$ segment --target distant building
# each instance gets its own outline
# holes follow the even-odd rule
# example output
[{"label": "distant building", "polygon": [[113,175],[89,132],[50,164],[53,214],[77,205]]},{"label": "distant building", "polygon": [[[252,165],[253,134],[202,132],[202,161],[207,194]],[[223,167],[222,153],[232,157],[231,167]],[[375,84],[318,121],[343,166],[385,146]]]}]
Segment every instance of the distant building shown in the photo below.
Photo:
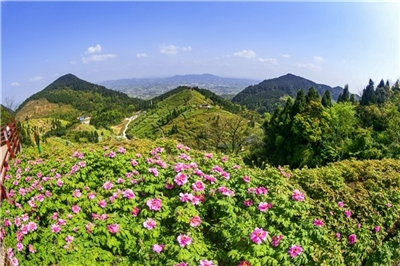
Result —
[{"label": "distant building", "polygon": [[203,105],[199,105],[198,108],[203,109],[209,109],[212,107],[208,104],[201,104]]}]

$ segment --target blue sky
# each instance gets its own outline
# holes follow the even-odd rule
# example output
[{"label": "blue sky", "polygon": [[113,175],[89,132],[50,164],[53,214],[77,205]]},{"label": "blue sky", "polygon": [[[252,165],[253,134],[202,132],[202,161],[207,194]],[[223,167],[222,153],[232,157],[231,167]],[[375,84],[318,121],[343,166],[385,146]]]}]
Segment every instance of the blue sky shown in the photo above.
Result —
[{"label": "blue sky", "polygon": [[16,102],[21,102],[32,94],[41,90],[60,76],[71,73],[85,80],[96,83],[112,79],[154,77],[165,77],[175,75],[209,73],[224,77],[249,78],[263,80],[291,73],[321,83],[333,86],[349,84],[350,91],[359,94],[371,78],[377,84],[382,78],[393,82],[400,78],[399,30],[400,4],[396,2],[379,3],[365,2],[334,2],[330,3],[316,2],[96,2],[13,2],[1,2],[2,102],[7,98],[14,98]]}]

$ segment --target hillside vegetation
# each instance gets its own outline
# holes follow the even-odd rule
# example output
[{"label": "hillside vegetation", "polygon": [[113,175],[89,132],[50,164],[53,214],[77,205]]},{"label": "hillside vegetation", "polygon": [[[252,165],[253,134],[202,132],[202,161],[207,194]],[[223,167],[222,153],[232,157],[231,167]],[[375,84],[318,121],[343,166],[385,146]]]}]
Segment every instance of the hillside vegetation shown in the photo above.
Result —
[{"label": "hillside vegetation", "polygon": [[370,265],[391,266],[400,261],[400,175],[400,160],[364,161],[344,161],[315,169],[291,170],[267,166],[263,169],[245,167],[240,158],[207,152],[200,152],[170,140],[151,142],[147,141],[113,142],[104,148],[97,145],[65,146],[61,144],[43,147],[42,157],[38,157],[36,149],[25,149],[12,164],[4,183],[11,196],[2,206],[1,235],[5,244],[8,259],[15,265],[171,265],[250,265],[254,266],[275,265]]},{"label": "hillside vegetation", "polygon": [[150,107],[146,112],[142,112],[139,117],[130,124],[127,134],[128,138],[147,138],[151,139],[164,138],[172,138],[180,141],[186,144],[195,146],[200,149],[216,149],[221,148],[233,152],[237,152],[250,141],[251,135],[262,133],[259,127],[256,123],[260,119],[257,114],[249,112],[244,108],[237,106],[207,90],[187,87],[178,87],[178,88],[155,98],[151,101],[146,103]]},{"label": "hillside vegetation", "polygon": [[300,89],[307,90],[312,87],[321,95],[322,95],[328,90],[334,100],[338,99],[339,95],[344,89],[340,87],[332,87],[314,82],[292,74],[289,74],[276,78],[265,80],[258,84],[249,86],[235,96],[232,100],[233,103],[237,103],[245,106],[249,109],[258,111],[261,114],[268,112],[272,113],[277,107],[283,106],[286,103],[280,99],[286,95],[294,98]]}]

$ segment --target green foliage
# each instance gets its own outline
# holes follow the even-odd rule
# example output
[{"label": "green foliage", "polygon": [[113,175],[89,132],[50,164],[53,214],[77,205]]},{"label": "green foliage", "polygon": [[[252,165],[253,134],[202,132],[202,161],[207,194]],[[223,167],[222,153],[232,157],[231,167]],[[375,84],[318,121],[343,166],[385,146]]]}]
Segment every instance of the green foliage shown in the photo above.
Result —
[{"label": "green foliage", "polygon": [[276,109],[272,117],[264,122],[264,147],[254,147],[252,153],[245,160],[251,164],[261,165],[266,162],[275,165],[288,165],[293,168],[306,166],[311,167],[326,165],[327,163],[351,158],[364,159],[399,158],[400,100],[400,94],[394,87],[390,88],[389,84],[382,81],[376,91],[371,80],[364,91],[363,97],[360,104],[350,99],[347,85],[337,104],[332,105],[327,91],[320,101],[316,91],[311,87],[306,96],[303,90],[299,90],[294,103],[288,101],[283,109],[281,108]]},{"label": "green foliage", "polygon": [[[5,179],[5,186],[10,192],[10,199],[3,202],[1,228],[6,251],[10,248],[13,257],[22,265],[175,265],[182,262],[198,266],[201,260],[212,260],[215,265],[237,265],[246,261],[251,265],[391,265],[400,260],[399,246],[400,196],[399,161],[393,160],[371,161],[344,161],[321,168],[290,171],[285,168],[252,169],[244,166],[239,158],[200,152],[170,141],[157,141],[149,152],[143,152],[135,142],[123,147],[113,143],[111,147],[104,147],[80,145],[78,150],[58,149],[42,153],[46,158],[38,158],[34,150],[25,149],[11,165],[11,169]],[[181,233],[191,237],[191,243],[182,247],[177,239]],[[258,243],[254,232],[257,227],[268,233]],[[152,230],[147,230],[144,224],[150,218],[157,223]],[[188,181],[179,184],[177,177],[183,173]],[[301,251],[295,254],[289,252],[294,245],[301,247]],[[350,244],[348,238],[353,233],[358,238],[354,244]],[[200,217],[200,223],[195,226],[191,223],[192,217]],[[155,244],[164,245],[159,253],[153,250]],[[194,182],[203,182],[204,188],[193,186]],[[159,204],[148,204],[151,199],[160,199]],[[110,225],[118,225],[118,230],[111,230]],[[135,195],[129,198],[126,193],[130,190]],[[99,206],[100,200],[105,200],[106,206]],[[186,203],[182,196],[191,194]],[[348,218],[345,213],[348,209],[351,213]]]}]

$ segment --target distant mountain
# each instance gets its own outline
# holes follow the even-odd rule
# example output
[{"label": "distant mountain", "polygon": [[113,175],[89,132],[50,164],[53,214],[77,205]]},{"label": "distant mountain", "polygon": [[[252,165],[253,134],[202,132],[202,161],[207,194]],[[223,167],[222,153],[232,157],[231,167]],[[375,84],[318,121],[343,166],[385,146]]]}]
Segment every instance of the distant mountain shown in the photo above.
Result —
[{"label": "distant mountain", "polygon": [[[106,87],[94,84],[81,79],[72,74],[68,74],[59,78],[45,88],[41,91],[31,96],[20,105],[17,110],[17,117],[21,120],[26,118],[50,117],[63,119],[69,121],[76,120],[77,116],[85,115],[86,116],[92,116],[93,120],[100,119],[104,122],[104,116],[113,117],[117,120],[120,116],[122,118],[130,115],[134,112],[136,107],[142,103],[142,100],[132,98],[124,93],[108,89]],[[99,123],[99,126],[105,126],[104,123]],[[111,114],[105,115],[107,113]]]},{"label": "distant mountain", "polygon": [[232,100],[232,102],[244,105],[251,110],[256,110],[261,113],[267,112],[272,112],[276,107],[281,106],[285,103],[285,97],[289,96],[295,98],[298,90],[303,89],[307,92],[309,88],[313,87],[321,96],[329,89],[333,100],[337,100],[339,94],[343,92],[343,88],[338,86],[333,88],[327,85],[322,84],[318,84],[310,80],[291,74],[286,74],[286,75],[276,78],[265,80],[258,84],[249,86],[235,96]]},{"label": "distant mountain", "polygon": [[260,82],[259,80],[232,78],[226,78],[220,77],[210,74],[205,74],[199,75],[194,74],[190,75],[177,75],[166,78],[137,78],[127,79],[111,80],[100,83],[108,88],[126,93],[132,97],[135,97],[143,99],[150,99],[162,94],[172,89],[182,86],[198,87],[210,90],[218,95],[235,95],[246,87],[253,84]]}]

